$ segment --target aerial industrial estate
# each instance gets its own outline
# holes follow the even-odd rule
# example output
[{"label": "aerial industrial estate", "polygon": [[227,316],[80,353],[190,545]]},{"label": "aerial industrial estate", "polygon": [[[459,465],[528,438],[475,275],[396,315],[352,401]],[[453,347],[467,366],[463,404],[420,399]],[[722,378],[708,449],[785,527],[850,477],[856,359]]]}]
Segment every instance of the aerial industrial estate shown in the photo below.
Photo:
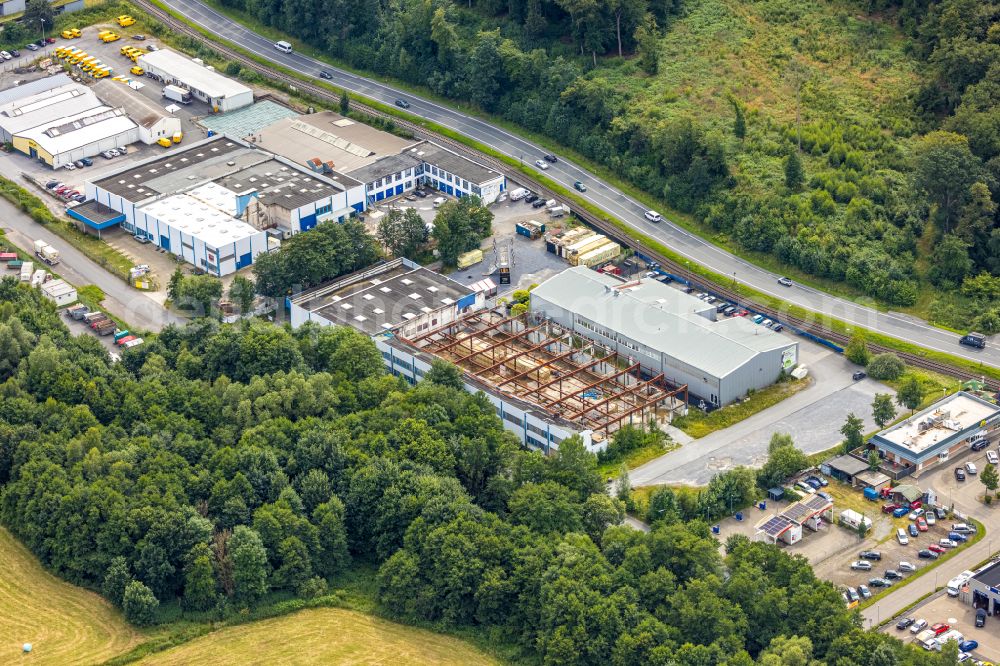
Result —
[{"label": "aerial industrial estate", "polygon": [[[179,663],[208,663],[224,650],[247,661],[281,661],[249,617],[287,614],[323,644],[300,649],[286,628],[268,628],[298,663],[344,663],[412,655],[415,663],[489,663],[490,656],[452,636],[398,636],[376,646],[358,634],[367,615],[343,610],[342,583],[382,617],[492,644],[510,662],[849,665],[1000,662],[1000,556],[993,544],[1000,479],[1000,388],[988,334],[949,332],[833,297],[729,255],[562,155],[542,150],[510,128],[330,67],[298,52],[298,42],[266,40],[196,0],[167,0],[177,14],[211,16],[206,30],[246,45],[254,60],[140,0],[144,12],[208,48],[193,58],[137,11],[79,29],[57,18],[60,40],[44,36],[0,77],[0,172],[12,207],[1,237],[0,379],[17,406],[0,413],[0,431],[15,434],[0,467],[6,559],[35,558],[70,583],[101,591],[121,641],[86,646],[73,658],[46,627],[82,626],[73,635],[103,635],[53,601],[24,623],[0,598],[0,626],[25,658],[92,662],[163,654]],[[658,138],[671,161],[687,150],[707,171],[731,147],[692,131],[682,151],[673,130]],[[816,182],[839,163],[820,149],[795,144],[782,147],[806,158]],[[437,62],[452,62],[442,36],[457,28],[451,11],[433,15]],[[956,227],[979,229],[995,210],[983,202],[956,212]],[[809,215],[836,217],[825,208],[853,200],[844,191],[808,198]],[[621,125],[603,146],[625,153],[647,140]],[[475,62],[513,58],[513,43],[485,40]],[[588,21],[543,2],[552,25],[583,30]],[[166,648],[132,626],[184,627]],[[563,98],[593,95],[610,104],[611,89],[585,79]],[[961,293],[973,301],[996,287],[986,271]],[[782,156],[786,190],[804,187],[791,156]],[[660,205],[691,189],[670,175]],[[849,215],[885,202],[867,189]],[[628,29],[649,48],[653,9],[646,24]],[[733,98],[737,132],[747,132],[743,103]],[[653,173],[622,161],[622,179]],[[805,253],[806,233],[782,249]],[[185,632],[203,624],[211,646]]]}]

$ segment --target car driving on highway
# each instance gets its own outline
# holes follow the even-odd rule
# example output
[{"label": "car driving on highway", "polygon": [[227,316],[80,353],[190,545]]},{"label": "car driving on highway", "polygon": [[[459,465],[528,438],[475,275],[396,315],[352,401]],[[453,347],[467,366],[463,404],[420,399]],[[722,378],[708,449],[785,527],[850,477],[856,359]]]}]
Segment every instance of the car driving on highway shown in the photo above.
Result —
[{"label": "car driving on highway", "polygon": [[395,103],[396,106],[404,109],[408,109],[411,105],[405,100],[401,99],[397,99],[396,98]]},{"label": "car driving on highway", "polygon": [[784,276],[778,279],[778,283],[782,285],[783,286],[789,287],[793,286],[793,281],[789,278]]},{"label": "car driving on highway", "polygon": [[579,191],[582,192],[586,192],[587,188],[585,184],[581,181],[575,181],[574,184],[574,188]]},{"label": "car driving on highway", "polygon": [[545,161],[541,159],[539,159],[534,162],[535,166],[542,170],[546,170],[549,168],[549,164]]},{"label": "car driving on highway", "polygon": [[658,212],[651,210],[647,210],[644,215],[647,219],[655,223],[659,223],[662,219],[662,216]]}]

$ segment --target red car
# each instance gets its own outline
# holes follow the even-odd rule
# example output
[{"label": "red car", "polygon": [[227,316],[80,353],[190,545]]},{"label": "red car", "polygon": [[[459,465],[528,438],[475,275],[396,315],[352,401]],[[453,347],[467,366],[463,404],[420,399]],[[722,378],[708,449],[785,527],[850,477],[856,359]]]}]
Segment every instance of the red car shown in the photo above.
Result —
[{"label": "red car", "polygon": [[882,506],[881,511],[884,513],[889,514],[893,513],[897,509],[901,507],[896,504],[887,504]]},{"label": "red car", "polygon": [[919,516],[916,521],[916,527],[920,532],[924,532],[928,531],[928,526],[924,516]]},{"label": "red car", "polygon": [[744,317],[745,317],[750,313],[746,310],[740,310],[737,314],[737,316]]},{"label": "red car", "polygon": [[939,554],[946,552],[947,550],[936,544],[929,544],[927,549]]},{"label": "red car", "polygon": [[930,628],[936,635],[940,635],[946,632],[951,628],[950,625],[943,623],[938,623],[931,626]]},{"label": "red car", "polygon": [[922,507],[922,501],[918,500],[913,502],[910,505],[910,509],[913,510],[917,509]]}]

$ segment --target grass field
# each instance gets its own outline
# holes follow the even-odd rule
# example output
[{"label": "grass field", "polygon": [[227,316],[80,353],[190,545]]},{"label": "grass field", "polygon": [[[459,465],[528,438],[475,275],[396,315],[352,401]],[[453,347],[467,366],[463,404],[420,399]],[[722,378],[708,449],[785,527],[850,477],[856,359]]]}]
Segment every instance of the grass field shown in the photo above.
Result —
[{"label": "grass field", "polygon": [[349,610],[322,608],[305,610],[291,615],[223,629],[167,651],[149,656],[137,663],[155,665],[211,664],[215,666],[254,664],[415,664],[460,665],[495,664],[495,660],[458,639],[390,622]]},{"label": "grass field", "polygon": [[[118,611],[98,595],[62,581],[43,569],[34,556],[5,529],[0,528],[0,561],[4,564],[0,579],[0,664],[93,664],[102,662],[128,649],[142,640],[142,636],[126,623]],[[22,655],[22,643],[31,643],[33,648],[30,654]]]}]

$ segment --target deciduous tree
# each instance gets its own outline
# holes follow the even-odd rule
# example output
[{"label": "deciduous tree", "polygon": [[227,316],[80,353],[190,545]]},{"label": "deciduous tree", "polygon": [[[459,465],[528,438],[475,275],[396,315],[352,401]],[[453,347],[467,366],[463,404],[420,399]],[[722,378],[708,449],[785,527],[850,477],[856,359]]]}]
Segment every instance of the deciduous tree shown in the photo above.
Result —
[{"label": "deciduous tree", "polygon": [[874,396],[872,405],[873,415],[873,419],[880,428],[884,428],[886,424],[893,420],[896,414],[891,395],[879,393]]},{"label": "deciduous tree", "polygon": [[912,412],[920,405],[923,400],[925,393],[924,389],[920,381],[914,375],[909,375],[903,379],[897,392],[896,399],[897,404],[906,408]]}]

